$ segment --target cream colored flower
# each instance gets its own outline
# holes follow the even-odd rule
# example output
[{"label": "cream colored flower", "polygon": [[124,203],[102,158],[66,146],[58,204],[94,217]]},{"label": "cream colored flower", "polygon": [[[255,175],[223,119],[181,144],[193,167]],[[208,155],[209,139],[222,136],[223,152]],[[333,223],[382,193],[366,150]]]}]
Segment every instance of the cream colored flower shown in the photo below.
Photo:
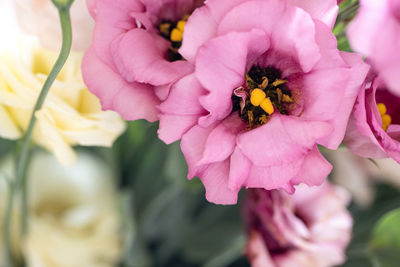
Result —
[{"label": "cream colored flower", "polygon": [[[113,142],[125,129],[125,124],[117,113],[110,111],[102,111],[98,99],[88,91],[82,80],[80,68],[82,54],[72,53],[62,71],[54,83],[42,109],[36,113],[37,123],[34,133],[34,141],[53,152],[61,163],[65,165],[72,164],[76,157],[71,145],[96,146],[111,146]],[[30,44],[20,48],[20,53],[3,53],[0,58],[0,136],[5,138],[14,139],[20,138],[27,127],[33,107],[45,80],[56,58],[56,53],[35,47]]]},{"label": "cream colored flower", "polygon": [[[120,223],[116,192],[113,183],[111,174],[102,161],[86,153],[78,153],[78,159],[72,167],[63,167],[51,154],[40,152],[33,157],[31,167],[28,174],[29,184],[29,230],[26,239],[23,243],[25,258],[28,267],[107,267],[116,266],[119,260],[121,252],[121,242],[119,234]],[[17,208],[15,213],[20,213]]]},{"label": "cream colored flower", "polygon": [[[44,47],[52,49],[59,49],[61,42],[61,32],[57,10],[54,7],[50,0],[13,0],[15,4],[17,17],[23,31],[37,36]],[[89,13],[85,0],[75,0],[71,8],[71,18],[73,34],[74,37],[72,47],[73,49],[82,51],[88,48],[91,42],[92,34],[94,23]]]},{"label": "cream colored flower", "polygon": [[391,158],[374,159],[374,162],[368,159],[360,157],[351,153],[348,149],[343,147],[335,151],[328,150],[324,151],[325,156],[327,157],[334,167],[331,175],[334,182],[337,184],[341,185],[351,192],[354,201],[361,207],[368,207],[374,201],[375,195],[375,182],[383,182],[400,189],[400,165]]}]

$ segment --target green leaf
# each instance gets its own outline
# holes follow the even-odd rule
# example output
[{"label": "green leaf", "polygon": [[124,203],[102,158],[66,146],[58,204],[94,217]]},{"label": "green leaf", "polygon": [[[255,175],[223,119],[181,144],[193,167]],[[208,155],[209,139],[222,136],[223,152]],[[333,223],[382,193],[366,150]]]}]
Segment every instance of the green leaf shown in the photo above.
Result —
[{"label": "green leaf", "polygon": [[378,222],[375,227],[373,231],[371,240],[369,245],[370,255],[375,267],[397,267],[400,260],[400,208],[392,211],[384,215]]}]

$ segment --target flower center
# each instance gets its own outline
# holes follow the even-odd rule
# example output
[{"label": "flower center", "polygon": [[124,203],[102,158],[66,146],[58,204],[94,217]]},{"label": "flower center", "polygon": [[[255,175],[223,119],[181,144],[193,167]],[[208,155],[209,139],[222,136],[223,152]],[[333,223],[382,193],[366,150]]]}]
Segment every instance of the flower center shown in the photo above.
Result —
[{"label": "flower center", "polygon": [[232,112],[239,111],[239,115],[243,121],[248,124],[248,129],[253,129],[265,124],[269,121],[270,117],[275,111],[285,115],[289,114],[290,105],[294,104],[294,100],[290,91],[287,85],[287,80],[282,79],[281,71],[271,66],[264,68],[258,66],[254,66],[245,74],[246,81],[245,85],[235,89],[232,97],[233,107]]},{"label": "flower center", "polygon": [[387,114],[387,109],[386,105],[382,103],[378,103],[377,106],[379,112],[382,120],[382,127],[385,132],[391,123],[392,121],[391,115]]},{"label": "flower center", "polygon": [[171,62],[184,59],[181,56],[178,51],[182,44],[184,28],[189,17],[188,13],[187,15],[183,16],[179,21],[175,22],[168,20],[162,20],[158,27],[160,32],[161,36],[171,42],[171,45],[168,50],[167,58]]}]

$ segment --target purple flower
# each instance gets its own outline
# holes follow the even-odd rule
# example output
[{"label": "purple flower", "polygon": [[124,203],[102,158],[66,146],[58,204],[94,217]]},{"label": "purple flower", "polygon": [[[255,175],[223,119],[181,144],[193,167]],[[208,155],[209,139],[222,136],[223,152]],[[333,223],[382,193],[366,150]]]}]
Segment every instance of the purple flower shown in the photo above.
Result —
[{"label": "purple flower", "polygon": [[294,194],[290,196],[284,192],[276,190],[268,191],[260,189],[248,190],[245,209],[247,220],[247,227],[250,234],[246,249],[246,253],[253,267],[290,267],[294,266],[303,267],[315,266],[322,267],[334,266],[343,263],[345,258],[345,249],[350,240],[352,224],[352,219],[346,208],[350,198],[347,192],[326,182],[322,186],[313,188],[305,187],[299,187]]},{"label": "purple flower", "polygon": [[194,0],[99,0],[88,0],[88,7],[95,21],[95,26],[92,45],[85,54],[82,68],[84,79],[89,89],[100,98],[103,108],[117,111],[127,120],[146,119],[150,121],[156,121],[158,112],[156,107],[168,93],[170,85],[178,79],[193,71],[193,66],[182,58],[178,51],[181,44],[183,31],[187,18],[195,8],[201,4]]},{"label": "purple flower", "polygon": [[375,158],[383,158],[390,157],[400,163],[400,97],[392,94],[389,90],[383,78],[372,71],[364,85],[364,89],[360,91],[351,117],[349,123],[345,139],[345,143],[352,152],[362,157]]},{"label": "purple flower", "polygon": [[349,53],[339,53],[331,30],[337,10],[337,1],[292,1],[270,0],[208,0],[204,6],[195,10],[188,20],[179,52],[186,60],[195,66],[195,71],[174,83],[167,99],[160,106],[160,138],[168,143],[182,138],[181,147],[189,166],[189,178],[199,176],[206,188],[206,196],[209,201],[221,204],[232,204],[237,202],[237,193],[243,185],[248,188],[283,189],[293,193],[295,184],[320,185],[331,170],[331,166],[318,151],[317,144],[323,145],[331,149],[336,149],[343,138],[350,113],[368,69],[360,56]]},{"label": "purple flower", "polygon": [[400,31],[400,0],[360,0],[360,9],[356,17],[348,29],[348,38],[353,49],[368,57],[368,59],[384,81],[387,89],[400,96]]}]

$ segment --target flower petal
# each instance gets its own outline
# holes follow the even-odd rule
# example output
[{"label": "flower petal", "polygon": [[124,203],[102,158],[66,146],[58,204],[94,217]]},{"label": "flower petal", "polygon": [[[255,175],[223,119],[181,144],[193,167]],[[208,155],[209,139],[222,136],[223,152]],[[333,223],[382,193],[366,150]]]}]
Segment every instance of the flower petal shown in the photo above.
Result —
[{"label": "flower petal", "polygon": [[330,173],[332,169],[332,165],[323,157],[315,145],[312,150],[305,158],[303,162],[302,168],[296,176],[296,177],[291,180],[291,184],[296,185],[302,183],[304,183],[310,186],[318,186],[322,184]]},{"label": "flower petal", "polygon": [[129,14],[129,12],[137,11],[138,12],[143,11],[143,6],[140,1],[134,0],[96,0],[95,3],[88,1],[88,5],[92,16],[95,15],[96,22],[93,34],[93,48],[101,59],[104,62],[112,68],[115,68],[110,49],[111,42],[118,36],[124,33],[128,30],[136,27],[136,25]]},{"label": "flower petal", "polygon": [[196,76],[205,89],[211,93],[200,98],[200,104],[211,113],[208,116],[201,118],[199,122],[202,126],[207,126],[218,120],[225,118],[232,111],[232,104],[231,97],[234,89],[243,84],[248,57],[259,55],[266,51],[269,46],[269,41],[267,36],[260,30],[254,30],[244,33],[234,32],[215,38],[206,43],[199,51],[196,61]]},{"label": "flower petal", "polygon": [[158,112],[156,108],[159,102],[151,87],[143,84],[133,83],[128,83],[101,61],[97,56],[92,48],[87,50],[87,51],[83,59],[82,66],[82,72],[84,80],[91,92],[100,98],[103,109],[109,109],[114,110],[121,114],[126,120],[130,120],[145,119],[149,121],[156,121]]},{"label": "flower petal", "polygon": [[332,129],[328,123],[311,121],[304,121],[297,117],[280,115],[274,114],[267,124],[242,134],[237,138],[237,144],[246,157],[256,166],[270,166],[292,162],[302,158],[306,154],[313,148],[316,140],[331,133]]},{"label": "flower petal", "polygon": [[216,204],[220,204],[227,205],[236,204],[237,198],[238,190],[233,190],[229,189],[228,185],[229,169],[229,160],[224,160],[226,161],[211,164],[201,173],[200,178],[206,189],[206,197],[208,201]]},{"label": "flower petal", "polygon": [[358,94],[360,90],[364,90],[362,87],[370,66],[365,63],[360,55],[352,53],[341,52],[341,56],[345,61],[351,68],[350,79],[345,89],[344,96],[339,107],[339,109],[334,117],[331,121],[331,125],[332,125],[334,129],[332,134],[319,140],[319,144],[320,144],[330,149],[337,149],[344,137],[350,115],[356,100]]},{"label": "flower petal", "polygon": [[323,1],[317,0],[306,0],[308,1],[300,0],[288,0],[288,4],[295,5],[303,9],[311,15],[313,19],[317,19],[323,22],[332,29],[336,20],[339,8],[337,4],[337,0],[327,0]]},{"label": "flower petal", "polygon": [[170,83],[185,75],[190,73],[193,71],[192,67],[188,62],[180,60],[179,61],[171,62],[167,61],[165,57],[168,49],[169,43],[160,36],[148,32],[142,29],[134,29],[113,41],[111,48],[113,58],[118,69],[122,76],[128,81],[134,81],[151,84],[156,86]]},{"label": "flower petal", "polygon": [[209,163],[223,161],[229,157],[232,153],[235,147],[236,143],[236,137],[239,132],[245,129],[245,125],[240,118],[235,112],[229,117],[221,122],[210,134],[207,139],[204,150],[203,155],[201,159],[198,163],[198,165],[208,164]]},{"label": "flower petal", "polygon": [[166,114],[162,114],[159,118],[159,125],[158,134],[159,138],[167,144],[172,143],[182,138],[182,136],[196,124],[199,118],[199,115],[180,115]]}]

